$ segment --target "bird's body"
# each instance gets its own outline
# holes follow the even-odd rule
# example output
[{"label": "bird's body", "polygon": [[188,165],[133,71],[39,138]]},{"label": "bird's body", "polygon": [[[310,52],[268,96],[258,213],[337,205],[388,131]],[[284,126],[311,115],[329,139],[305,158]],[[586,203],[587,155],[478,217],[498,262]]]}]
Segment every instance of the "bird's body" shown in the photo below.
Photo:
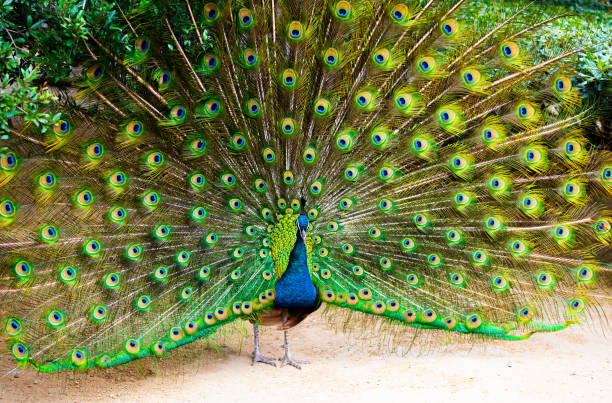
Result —
[{"label": "bird's body", "polygon": [[[170,350],[214,333],[221,326],[240,318],[286,330],[299,323],[323,303],[422,329],[517,341],[538,332],[555,331],[597,315],[597,278],[608,269],[600,260],[611,240],[609,203],[612,190],[612,156],[591,146],[582,128],[597,109],[582,106],[569,59],[576,50],[562,50],[545,61],[532,58],[528,51],[529,38],[543,25],[515,26],[516,14],[481,28],[462,12],[462,1],[259,1],[181,2],[142,0],[121,11],[128,47],[106,42],[103,33],[91,32],[86,43],[92,57],[70,91],[51,103],[24,106],[7,139],[0,142],[0,314],[12,354],[18,363],[46,371],[113,366],[150,355],[162,356]],[[40,110],[51,112],[56,121],[42,128],[29,124],[29,116]],[[259,354],[257,324],[254,362],[273,362]],[[283,363],[299,364],[289,357],[287,338]]]}]

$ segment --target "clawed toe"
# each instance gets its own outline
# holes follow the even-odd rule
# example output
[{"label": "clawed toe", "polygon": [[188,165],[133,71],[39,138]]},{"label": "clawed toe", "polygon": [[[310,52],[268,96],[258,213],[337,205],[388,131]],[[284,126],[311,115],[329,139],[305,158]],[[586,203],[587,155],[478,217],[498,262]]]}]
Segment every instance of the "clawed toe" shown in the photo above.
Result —
[{"label": "clawed toe", "polygon": [[275,359],[273,358],[264,356],[258,353],[253,352],[252,355],[253,356],[252,361],[252,365],[255,365],[255,363],[259,362],[271,365],[276,367]]},{"label": "clawed toe", "polygon": [[291,357],[286,355],[278,359],[281,361],[281,367],[286,366],[284,365],[289,365],[293,366],[298,369],[302,369],[301,365],[311,363],[308,361],[296,360],[291,358]]}]

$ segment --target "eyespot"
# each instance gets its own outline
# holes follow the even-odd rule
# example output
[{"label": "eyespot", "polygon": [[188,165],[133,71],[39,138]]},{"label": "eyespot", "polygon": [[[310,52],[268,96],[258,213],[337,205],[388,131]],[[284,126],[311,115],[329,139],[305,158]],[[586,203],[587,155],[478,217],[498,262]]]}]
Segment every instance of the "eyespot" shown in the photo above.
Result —
[{"label": "eyespot", "polygon": [[403,312],[403,316],[406,321],[406,322],[411,323],[415,321],[416,319],[416,312],[413,310],[407,310]]},{"label": "eyespot", "polygon": [[424,138],[419,137],[415,137],[412,141],[412,146],[413,150],[419,154],[420,154],[428,150],[430,145],[428,140]]},{"label": "eyespot", "polygon": [[40,232],[40,236],[42,241],[48,243],[53,243],[58,240],[59,235],[59,231],[55,227],[50,225],[46,225],[41,228]]},{"label": "eyespot", "polygon": [[218,237],[216,233],[212,232],[210,233],[208,233],[205,238],[205,243],[210,246],[215,246],[213,245],[217,243]]},{"label": "eyespot", "polygon": [[327,228],[328,231],[333,232],[337,231],[339,227],[338,223],[334,221],[332,221],[328,223]]},{"label": "eyespot", "polygon": [[550,286],[553,282],[553,277],[550,273],[546,272],[542,272],[537,275],[537,284],[542,287],[546,287]]},{"label": "eyespot", "polygon": [[437,314],[432,309],[428,309],[424,311],[423,311],[421,315],[422,316],[422,320],[426,322],[433,322],[437,318]]},{"label": "eyespot", "polygon": [[415,249],[416,248],[416,244],[412,238],[403,238],[401,242],[401,245],[403,249],[407,251],[411,251]]},{"label": "eyespot", "polygon": [[456,120],[457,116],[456,112],[451,109],[447,108],[441,108],[438,113],[438,116],[440,124],[444,127],[452,125]]},{"label": "eyespot", "polygon": [[273,276],[271,271],[270,271],[267,270],[262,273],[262,277],[266,280],[271,280]]},{"label": "eyespot", "polygon": [[10,172],[14,171],[18,165],[18,161],[14,152],[10,151],[6,149],[0,149],[0,167],[3,171]]},{"label": "eyespot", "polygon": [[382,233],[378,227],[371,227],[368,231],[368,235],[373,239],[377,239],[381,238],[382,234]]},{"label": "eyespot", "polygon": [[596,235],[600,236],[604,236],[610,233],[612,227],[610,222],[606,219],[603,218],[599,220],[593,225]]},{"label": "eyespot", "polygon": [[439,267],[442,263],[441,259],[439,255],[434,253],[427,256],[427,261],[431,266],[435,267]]},{"label": "eyespot", "polygon": [[484,143],[490,145],[494,143],[499,139],[500,135],[498,131],[495,127],[491,126],[485,126],[482,130],[482,138]]},{"label": "eyespot", "polygon": [[521,240],[515,240],[510,243],[510,247],[511,251],[514,255],[520,255],[524,254],[527,250],[527,247],[525,243]]},{"label": "eyespot", "polygon": [[580,187],[576,182],[570,181],[565,184],[565,185],[563,189],[564,195],[567,197],[572,198],[579,195],[581,189]]},{"label": "eyespot", "polygon": [[88,79],[93,82],[97,81],[102,77],[104,70],[102,66],[98,64],[96,64],[88,69],[86,74],[87,74]]},{"label": "eyespot", "polygon": [[382,314],[386,310],[386,306],[383,302],[379,301],[375,303],[374,303],[371,308],[373,313],[378,314]]},{"label": "eyespot", "polygon": [[69,284],[73,283],[76,279],[77,277],[78,269],[72,266],[68,265],[61,267],[59,274],[60,280],[65,283]]},{"label": "eyespot", "polygon": [[398,110],[402,111],[406,111],[410,109],[410,108],[413,103],[413,97],[410,93],[406,92],[400,92],[395,95],[394,100],[395,106]]},{"label": "eyespot", "polygon": [[311,208],[307,213],[308,218],[312,220],[316,219],[317,218],[319,213],[318,209],[314,208]]},{"label": "eyespot", "polygon": [[294,182],[294,176],[292,172],[293,171],[284,171],[283,176],[283,182],[287,185],[292,185]]},{"label": "eyespot", "polygon": [[458,193],[454,195],[453,200],[457,206],[461,207],[469,204],[471,200],[469,194],[462,192],[458,192]]},{"label": "eyespot", "polygon": [[95,322],[101,322],[108,318],[108,310],[106,306],[100,305],[96,305],[92,307],[91,312],[91,319]]},{"label": "eyespot", "polygon": [[319,116],[327,116],[329,112],[329,103],[326,99],[320,98],[315,102],[314,109],[315,113]]},{"label": "eyespot", "polygon": [[530,103],[526,102],[523,102],[518,104],[517,109],[517,117],[521,120],[527,120],[531,119],[534,115],[535,113],[535,109]]},{"label": "eyespot", "polygon": [[236,184],[236,180],[234,175],[231,173],[225,173],[221,174],[220,178],[225,188],[226,187],[232,187]]},{"label": "eyespot", "polygon": [[269,220],[272,216],[272,211],[268,208],[262,208],[260,212],[261,212],[261,215],[264,220]]},{"label": "eyespot", "polygon": [[114,289],[118,287],[120,283],[120,274],[115,272],[113,272],[105,275],[104,280],[104,284],[107,288]]},{"label": "eyespot", "polygon": [[567,157],[571,158],[576,156],[580,154],[582,148],[579,142],[573,140],[569,140],[565,142],[564,146],[564,150]]},{"label": "eyespot", "polygon": [[453,329],[456,325],[456,319],[451,316],[448,316],[442,319],[442,320],[445,324],[448,330]]},{"label": "eyespot", "polygon": [[482,324],[482,320],[479,314],[473,314],[469,315],[466,319],[466,327],[470,330],[474,330],[478,328]]},{"label": "eyespot", "polygon": [[386,213],[392,210],[394,205],[393,201],[389,199],[385,198],[379,201],[377,205],[378,205],[378,207],[382,212]]},{"label": "eyespot", "polygon": [[585,303],[583,299],[579,297],[575,297],[569,302],[569,306],[572,313],[579,313],[583,312],[585,307]]},{"label": "eyespot", "polygon": [[310,146],[311,147],[307,147],[303,154],[303,160],[306,164],[310,164],[314,162],[315,162],[317,156],[316,151],[314,147]]},{"label": "eyespot", "polygon": [[352,10],[351,6],[349,2],[342,0],[344,1],[339,1],[336,3],[334,11],[337,18],[344,21],[348,20],[351,16],[351,12]]},{"label": "eyespot", "polygon": [[86,152],[87,156],[91,159],[96,160],[101,158],[104,154],[104,148],[102,144],[100,143],[92,143],[87,147]]},{"label": "eyespot", "polygon": [[207,216],[207,212],[204,208],[199,206],[195,206],[191,211],[191,217],[197,222],[202,222]]},{"label": "eyespot", "polygon": [[326,257],[328,255],[328,251],[327,248],[322,247],[317,250],[317,255],[318,253],[319,257]]},{"label": "eyespot", "polygon": [[516,59],[518,57],[519,53],[519,49],[518,45],[514,42],[510,41],[508,41],[501,44],[500,48],[501,54],[504,59],[508,61],[512,61]]},{"label": "eyespot", "polygon": [[215,21],[219,18],[220,14],[220,13],[216,4],[212,3],[207,3],[204,9],[204,13],[206,20],[207,23],[211,23]]},{"label": "eyespot", "polygon": [[460,155],[456,155],[451,158],[450,162],[450,166],[453,171],[461,171],[468,167],[468,162],[466,158],[464,156]]},{"label": "eyespot", "polygon": [[215,71],[218,67],[218,60],[216,55],[214,54],[208,54],[204,56],[204,67],[205,71],[210,72]]},{"label": "eyespot", "polygon": [[170,113],[171,119],[176,122],[181,122],[185,120],[187,115],[185,109],[181,106],[175,106],[171,109]]},{"label": "eyespot", "polygon": [[3,199],[5,200],[0,200],[0,217],[1,217],[5,219],[12,219],[15,215],[15,210],[16,210],[15,206],[12,201],[11,201],[7,199]]},{"label": "eyespot", "polygon": [[[372,293],[370,289],[368,288],[360,288],[362,289],[358,290],[358,294],[359,298],[363,300],[367,300],[371,299],[372,295]],[[350,295],[349,298],[350,300]]]},{"label": "eyespot", "polygon": [[185,266],[189,263],[190,259],[190,253],[184,250],[180,250],[176,255],[175,259],[176,263],[182,266]]},{"label": "eyespot", "polygon": [[182,340],[184,336],[183,331],[180,327],[172,327],[170,330],[170,339],[176,342]]},{"label": "eyespot", "polygon": [[[109,175],[108,180],[109,184],[115,188],[119,188],[125,186],[127,182],[127,178],[124,172],[122,171],[115,171]],[[89,192],[85,191],[87,193],[89,193],[89,202],[87,205],[91,204],[93,202],[93,198]],[[83,202],[77,201],[80,205],[86,205],[81,203]]]},{"label": "eyespot", "polygon": [[276,158],[276,152],[270,147],[266,147],[262,152],[263,161],[270,164],[275,162]]},{"label": "eyespot", "polygon": [[485,250],[475,250],[472,254],[472,259],[474,263],[474,264],[478,265],[479,264],[484,264],[488,262],[488,256]]},{"label": "eyespot", "polygon": [[359,177],[359,169],[353,166],[350,166],[346,168],[344,172],[344,176],[347,180],[352,181],[356,181]]},{"label": "eyespot", "polygon": [[489,186],[492,191],[496,192],[500,192],[506,189],[506,182],[503,177],[499,176],[494,176],[490,179],[489,184]]},{"label": "eyespot", "polygon": [[451,37],[456,36],[459,30],[459,25],[456,20],[452,19],[447,19],[449,20],[442,21],[440,25],[441,30],[443,34],[447,37]]},{"label": "eyespot", "polygon": [[160,70],[155,73],[155,78],[158,84],[158,88],[159,90],[163,90],[169,87],[171,80],[171,74],[167,71]]},{"label": "eyespot", "polygon": [[559,94],[563,95],[567,94],[571,91],[572,87],[572,83],[569,77],[560,77],[555,80],[554,85],[554,90]]},{"label": "eyespot", "polygon": [[67,136],[70,132],[71,130],[71,126],[69,122],[65,120],[60,120],[54,125],[53,130],[57,137],[63,137]]},{"label": "eyespot", "polygon": [[281,198],[277,200],[277,206],[282,210],[286,209],[287,205],[285,199]]},{"label": "eyespot", "polygon": [[74,365],[78,367],[80,367],[84,366],[87,362],[86,354],[84,350],[80,349],[76,349],[72,351],[71,356],[71,360]]},{"label": "eyespot", "polygon": [[577,280],[580,282],[586,282],[591,281],[594,277],[594,272],[593,268],[588,265],[582,265],[576,270]]},{"label": "eyespot", "polygon": [[254,23],[254,19],[252,11],[245,8],[243,8],[239,10],[238,15],[238,20],[241,28],[246,29],[250,28],[252,27]]},{"label": "eyespot", "polygon": [[380,129],[375,129],[371,134],[371,140],[373,145],[377,147],[383,147],[386,145],[388,138],[388,134],[386,130]]},{"label": "eyespot", "polygon": [[289,39],[294,40],[294,41],[302,39],[303,35],[303,30],[301,22],[297,21],[292,21],[289,25],[287,31],[288,29],[288,35]]},{"label": "eyespot", "polygon": [[353,202],[350,198],[344,197],[346,198],[342,198],[339,203],[339,207],[340,209],[345,211],[349,210],[352,206]]},{"label": "eyespot", "polygon": [[429,223],[429,221],[426,215],[422,214],[418,214],[414,216],[413,221],[417,227],[421,228],[425,226]]},{"label": "eyespot", "polygon": [[386,181],[392,179],[395,173],[395,170],[390,167],[384,166],[379,170],[379,174],[378,176],[381,180]]},{"label": "eyespot", "polygon": [[189,301],[192,297],[193,292],[191,287],[186,287],[181,290],[179,297],[183,302]]},{"label": "eyespot", "polygon": [[57,328],[63,325],[65,321],[65,317],[63,312],[56,310],[51,310],[47,315],[47,322],[49,326],[53,328]]},{"label": "eyespot", "polygon": [[527,211],[531,211],[536,209],[538,206],[538,201],[535,197],[527,195],[522,199],[522,208]]},{"label": "eyespot", "polygon": [[342,251],[346,254],[350,255],[354,253],[354,248],[352,244],[348,243],[344,243],[341,247]]},{"label": "eyespot", "polygon": [[154,342],[152,349],[153,349],[153,353],[158,357],[162,357],[165,354],[166,348],[165,342],[159,341],[155,343]]},{"label": "eyespot", "polygon": [[435,71],[436,64],[434,58],[429,56],[425,57],[421,57],[417,62],[418,70],[423,74],[428,75]]},{"label": "eyespot", "polygon": [[27,361],[29,353],[28,348],[24,345],[20,343],[14,343],[11,347],[11,351],[15,359],[20,362],[24,362]]},{"label": "eyespot", "polygon": [[297,82],[297,73],[292,69],[285,69],[282,73],[281,77],[281,81],[284,87],[287,88],[294,88]]},{"label": "eyespot", "polygon": [[159,281],[157,282],[162,282],[166,280],[168,275],[168,269],[162,266],[160,266],[154,269],[153,276],[154,280]]},{"label": "eyespot", "polygon": [[323,188],[323,185],[321,181],[319,180],[317,180],[310,185],[310,193],[316,196],[320,194]]},{"label": "eyespot", "polygon": [[567,239],[571,235],[571,231],[570,230],[567,226],[563,225],[558,225],[560,226],[555,227],[553,231],[554,237],[558,240],[562,240]]},{"label": "eyespot", "polygon": [[84,253],[92,257],[98,257],[101,251],[101,246],[100,242],[94,239],[89,239],[84,243],[83,250]]},{"label": "eyespot", "polygon": [[264,259],[265,258],[269,256],[270,254],[269,250],[265,248],[261,249],[260,248],[259,254],[260,258]]},{"label": "eyespot", "polygon": [[131,121],[126,125],[125,130],[128,135],[133,138],[138,137],[143,133],[144,128],[142,123],[138,121]]},{"label": "eyespot", "polygon": [[202,155],[206,150],[207,146],[207,143],[205,139],[201,138],[196,138],[189,143],[190,151],[196,156]]},{"label": "eyespot", "polygon": [[328,48],[323,55],[323,59],[325,64],[329,67],[336,67],[339,65],[340,55],[338,51],[334,48]]},{"label": "eyespot", "polygon": [[244,253],[244,249],[238,247],[236,248],[235,248],[232,254],[233,257],[236,258],[240,258],[242,257]]},{"label": "eyespot", "polygon": [[13,270],[15,274],[16,275],[20,278],[22,279],[26,279],[31,275],[32,269],[30,263],[24,260],[20,260],[14,265]]},{"label": "eyespot", "polygon": [[399,24],[404,24],[402,23],[408,22],[407,21],[409,17],[409,12],[408,7],[404,4],[398,4],[392,8],[390,13],[392,21]]},{"label": "eyespot", "polygon": [[517,317],[518,317],[518,320],[523,322],[531,320],[533,316],[533,310],[529,307],[524,307],[520,309],[519,309]]},{"label": "eyespot", "polygon": [[207,101],[206,101],[204,105],[205,107],[205,114],[208,118],[212,118],[218,116],[221,112],[222,109],[220,101],[216,99],[211,99]]},{"label": "eyespot", "polygon": [[372,105],[373,97],[372,93],[368,91],[362,91],[357,94],[354,99],[356,103],[359,108],[364,109],[368,108]]},{"label": "eyespot", "polygon": [[604,183],[608,183],[612,181],[612,168],[608,167],[604,167],[601,172],[601,177],[604,182]]},{"label": "eyespot", "polygon": [[148,191],[143,197],[142,201],[145,207],[152,209],[157,207],[159,203],[160,199],[159,195],[154,191]]},{"label": "eyespot", "polygon": [[124,344],[124,349],[128,354],[132,355],[136,355],[139,353],[140,349],[140,342],[137,340],[132,338],[127,340]]},{"label": "eyespot", "polygon": [[299,210],[301,208],[301,204],[299,200],[295,199],[292,199],[291,202],[291,208],[294,210]]},{"label": "eyespot", "polygon": [[5,330],[9,337],[14,337],[18,336],[21,332],[22,331],[22,327],[21,323],[18,319],[12,318],[7,318],[5,325]]},{"label": "eyespot", "polygon": [[449,276],[450,283],[456,286],[460,286],[464,284],[465,280],[463,275],[459,273],[451,273]]},{"label": "eyespot", "polygon": [[493,277],[491,283],[494,290],[502,291],[508,289],[508,282],[505,277],[501,276],[502,275],[498,275]]},{"label": "eyespot", "polygon": [[390,52],[387,48],[383,48],[378,50],[372,55],[372,59],[375,65],[379,67],[384,67],[388,64],[390,57]]},{"label": "eyespot", "polygon": [[379,259],[379,264],[384,270],[388,270],[392,269],[392,267],[393,263],[391,258],[385,257],[383,257]]},{"label": "eyespot", "polygon": [[146,54],[148,51],[150,46],[148,39],[144,38],[140,38],[135,42],[135,47],[136,51],[142,54]]},{"label": "eyespot", "polygon": [[211,270],[209,266],[201,266],[198,272],[198,279],[202,281],[208,279],[210,275],[210,272]]},{"label": "eyespot", "polygon": [[453,230],[449,230],[446,234],[446,238],[447,240],[450,244],[457,244],[461,242],[462,240],[462,235],[460,231],[455,229],[451,229]]},{"label": "eyespot", "polygon": [[281,128],[282,132],[286,135],[292,135],[295,131],[295,123],[294,119],[290,118],[287,117],[282,120],[281,124]]},{"label": "eyespot", "polygon": [[[238,280],[241,276],[241,270],[237,269],[231,272],[230,277],[231,280]],[[242,251],[241,253],[243,253]]]},{"label": "eyespot", "polygon": [[495,231],[501,228],[501,222],[497,217],[491,216],[485,219],[485,226],[487,230]]},{"label": "eyespot", "polygon": [[408,273],[406,276],[406,281],[409,285],[416,286],[420,283],[419,278],[415,273]]},{"label": "eyespot", "polygon": [[131,260],[139,260],[142,254],[142,248],[140,245],[132,244],[134,245],[129,245],[126,249],[125,254],[126,258],[130,259]]}]

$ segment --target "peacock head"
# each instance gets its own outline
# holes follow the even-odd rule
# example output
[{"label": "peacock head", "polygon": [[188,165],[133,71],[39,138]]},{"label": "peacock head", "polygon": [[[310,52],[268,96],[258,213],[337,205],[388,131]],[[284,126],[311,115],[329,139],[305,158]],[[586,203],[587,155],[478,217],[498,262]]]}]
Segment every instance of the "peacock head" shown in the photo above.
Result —
[{"label": "peacock head", "polygon": [[302,240],[305,240],[309,223],[308,217],[306,215],[302,214],[300,215],[299,215],[296,221],[296,225],[298,230],[298,233]]}]

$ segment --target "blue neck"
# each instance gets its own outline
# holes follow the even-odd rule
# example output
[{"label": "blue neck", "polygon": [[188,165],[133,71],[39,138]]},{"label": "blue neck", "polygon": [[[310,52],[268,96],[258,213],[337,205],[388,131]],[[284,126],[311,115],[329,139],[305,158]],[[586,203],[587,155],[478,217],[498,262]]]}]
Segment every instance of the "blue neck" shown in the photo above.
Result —
[{"label": "blue neck", "polygon": [[306,246],[299,233],[296,242],[290,256],[288,267],[281,277],[276,283],[275,288],[276,298],[274,302],[274,307],[285,308],[311,308],[315,306],[317,301],[317,291],[311,279],[307,264]]}]

